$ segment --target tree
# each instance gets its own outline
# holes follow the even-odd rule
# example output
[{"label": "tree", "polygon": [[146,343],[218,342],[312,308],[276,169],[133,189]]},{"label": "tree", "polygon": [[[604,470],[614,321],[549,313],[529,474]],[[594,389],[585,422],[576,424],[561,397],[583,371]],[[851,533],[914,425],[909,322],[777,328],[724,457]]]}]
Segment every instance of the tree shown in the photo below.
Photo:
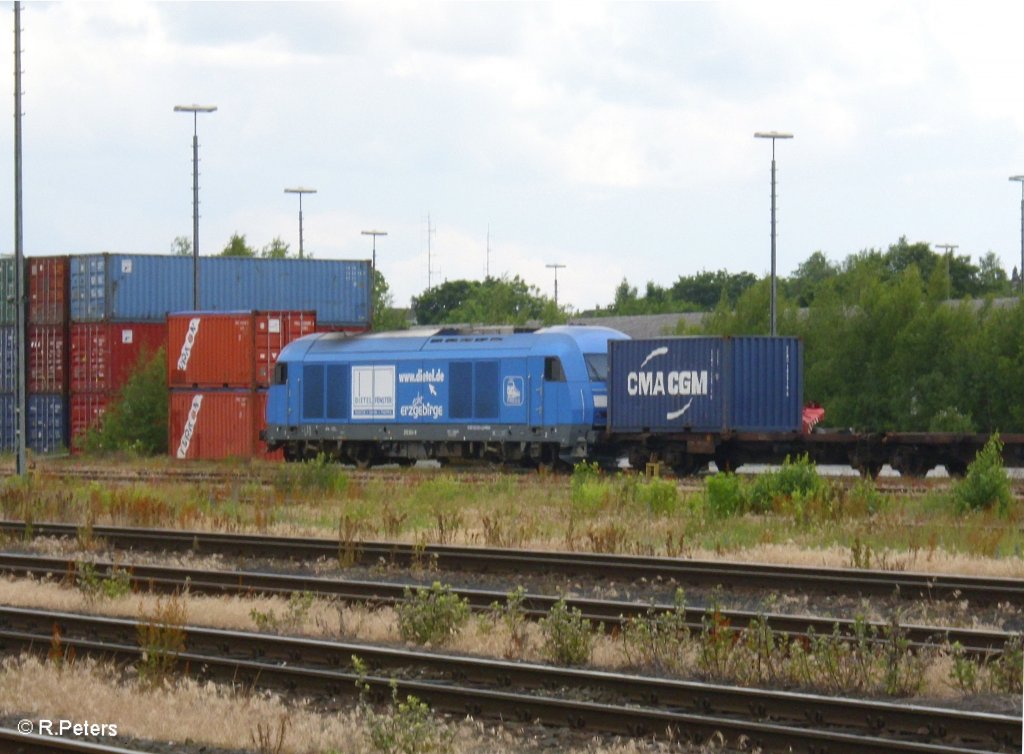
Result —
[{"label": "tree", "polygon": [[144,353],[140,355],[137,367],[125,384],[116,400],[106,409],[99,424],[88,431],[84,444],[86,451],[128,451],[145,455],[154,455],[167,452],[168,432],[168,405],[166,360],[165,349],[161,348],[151,355]]},{"label": "tree", "polygon": [[837,266],[831,263],[821,251],[815,251],[810,257],[799,265],[793,275],[784,282],[788,294],[796,300],[798,306],[805,307],[810,305],[818,291],[826,282],[835,278],[839,271]]},{"label": "tree", "polygon": [[236,231],[231,237],[228,243],[221,252],[220,256],[231,257],[256,257],[256,251],[246,244],[246,238],[244,234],[240,235]]},{"label": "tree", "polygon": [[259,253],[260,257],[266,259],[282,259],[289,258],[290,245],[277,236],[268,244],[261,249]]},{"label": "tree", "polygon": [[188,237],[182,236],[178,236],[171,242],[171,253],[178,256],[192,256],[192,242]]},{"label": "tree", "polygon": [[374,270],[372,330],[377,331],[386,331],[407,329],[408,325],[404,311],[393,308],[393,297],[390,291],[388,283],[383,275],[379,270]]},{"label": "tree", "polygon": [[416,321],[420,324],[438,324],[446,320],[447,315],[461,306],[467,299],[474,286],[480,286],[479,282],[463,280],[446,281],[440,285],[425,291],[419,296],[413,298],[412,306]]}]

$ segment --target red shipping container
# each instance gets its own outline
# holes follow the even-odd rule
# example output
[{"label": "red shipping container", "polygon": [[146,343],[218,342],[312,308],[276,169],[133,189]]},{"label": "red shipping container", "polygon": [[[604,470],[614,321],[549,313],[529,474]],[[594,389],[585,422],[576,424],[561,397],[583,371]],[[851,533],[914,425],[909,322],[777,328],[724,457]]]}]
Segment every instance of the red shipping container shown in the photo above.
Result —
[{"label": "red shipping container", "polygon": [[66,324],[69,320],[69,276],[70,262],[67,256],[28,258],[28,289],[29,295],[28,318],[29,324],[38,325]]},{"label": "red shipping container", "polygon": [[77,393],[70,396],[70,425],[71,447],[72,453],[79,453],[82,449],[81,445],[84,439],[86,431],[97,424],[104,413],[111,399],[107,393]]},{"label": "red shipping container", "polygon": [[172,388],[252,388],[269,386],[274,364],[282,348],[296,338],[315,332],[315,312],[206,312],[172,314],[168,316],[168,385]]},{"label": "red shipping container", "polygon": [[254,311],[256,346],[256,374],[255,383],[257,387],[265,388],[270,386],[274,367],[282,349],[292,341],[316,331],[316,311]]},{"label": "red shipping container", "polygon": [[28,389],[30,393],[66,393],[68,388],[68,340],[66,323],[53,325],[29,325],[28,330]]},{"label": "red shipping container", "polygon": [[179,459],[221,459],[231,457],[248,458],[256,452],[256,428],[257,398],[254,390],[224,391],[171,390],[169,404],[169,453]]},{"label": "red shipping container", "polygon": [[142,355],[150,356],[162,347],[166,347],[167,337],[166,323],[128,323],[92,322],[88,323],[72,323],[71,328],[70,367],[70,389],[72,393],[85,392],[115,393],[122,388],[137,366]]}]

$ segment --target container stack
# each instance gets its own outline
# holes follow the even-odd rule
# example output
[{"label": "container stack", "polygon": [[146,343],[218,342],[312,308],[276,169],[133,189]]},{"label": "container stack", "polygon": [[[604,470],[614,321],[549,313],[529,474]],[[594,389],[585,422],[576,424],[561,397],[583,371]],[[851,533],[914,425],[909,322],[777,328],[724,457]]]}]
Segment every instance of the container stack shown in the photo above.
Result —
[{"label": "container stack", "polygon": [[317,311],[238,311],[234,312],[180,312],[167,317],[168,340],[167,359],[169,398],[169,450],[172,456],[182,459],[215,459],[231,457],[257,457],[274,460],[281,460],[281,451],[268,454],[258,435],[265,425],[266,396],[273,374],[273,367],[282,349],[291,341],[317,331]]},{"label": "container stack", "polygon": [[166,346],[167,336],[166,317],[168,312],[187,306],[191,296],[191,262],[185,257],[138,255],[95,254],[69,257],[70,329],[70,428],[73,452],[80,450],[85,431],[96,424],[136,368],[159,349]]},{"label": "container stack", "polygon": [[[66,449],[68,439],[67,410],[68,388],[68,270],[66,257],[37,257],[26,261],[26,288],[28,293],[26,354],[27,404],[26,431],[26,446],[36,453],[49,453]],[[0,308],[0,419],[0,449],[7,451],[14,450],[16,440],[17,342],[15,335],[16,313],[16,278],[13,258],[4,258],[0,263],[0,295],[4,299]]]}]

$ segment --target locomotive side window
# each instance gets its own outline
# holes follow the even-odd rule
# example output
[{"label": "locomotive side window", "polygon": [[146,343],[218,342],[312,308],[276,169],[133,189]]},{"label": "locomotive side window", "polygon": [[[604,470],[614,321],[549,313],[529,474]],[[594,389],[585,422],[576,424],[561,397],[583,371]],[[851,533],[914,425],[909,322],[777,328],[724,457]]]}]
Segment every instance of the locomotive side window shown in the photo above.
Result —
[{"label": "locomotive side window", "polygon": [[288,372],[288,364],[285,362],[277,362],[275,365],[272,380],[272,385],[279,385],[286,384]]},{"label": "locomotive side window", "polygon": [[326,418],[331,419],[345,419],[349,418],[348,400],[350,393],[349,374],[351,369],[346,365],[328,365],[326,376]]},{"label": "locomotive side window", "polygon": [[481,419],[495,419],[499,417],[499,409],[500,383],[498,362],[494,361],[476,362],[475,369],[475,396],[474,405],[475,417]]},{"label": "locomotive side window", "polygon": [[565,382],[566,378],[562,363],[558,357],[546,357],[545,361],[544,380],[554,382]]},{"label": "locomotive side window", "polygon": [[455,419],[464,419],[472,417],[473,403],[473,392],[472,388],[473,368],[472,362],[450,362],[451,384],[449,389],[450,401],[450,416]]},{"label": "locomotive side window", "polygon": [[324,414],[324,365],[306,365],[303,369],[303,418],[322,418]]}]

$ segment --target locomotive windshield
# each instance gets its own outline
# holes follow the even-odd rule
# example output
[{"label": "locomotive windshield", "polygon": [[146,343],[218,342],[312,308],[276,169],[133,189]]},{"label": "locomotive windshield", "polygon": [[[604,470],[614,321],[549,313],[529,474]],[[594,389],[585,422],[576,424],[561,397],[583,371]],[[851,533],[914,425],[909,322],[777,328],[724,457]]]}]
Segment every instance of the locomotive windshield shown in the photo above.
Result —
[{"label": "locomotive windshield", "polygon": [[608,375],[608,355],[605,353],[597,353],[593,354],[585,354],[584,356],[588,371],[591,382],[606,382]]}]

